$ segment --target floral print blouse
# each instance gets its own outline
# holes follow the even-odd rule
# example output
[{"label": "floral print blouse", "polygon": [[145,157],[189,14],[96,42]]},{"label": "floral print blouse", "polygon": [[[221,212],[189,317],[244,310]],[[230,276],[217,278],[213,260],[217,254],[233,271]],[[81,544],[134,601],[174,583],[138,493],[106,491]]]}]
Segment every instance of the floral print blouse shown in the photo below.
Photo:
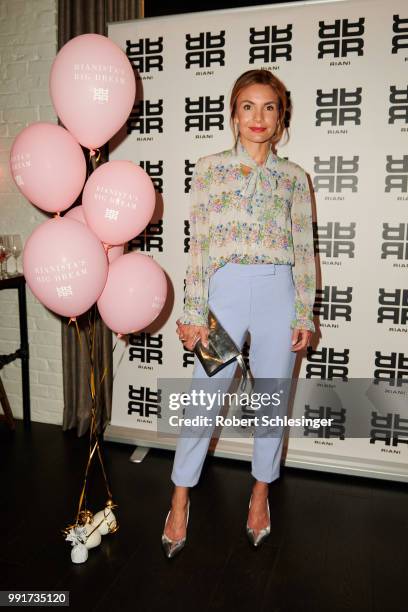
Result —
[{"label": "floral print blouse", "polygon": [[228,262],[247,264],[258,263],[291,264],[296,295],[295,300],[296,317],[291,323],[291,328],[301,328],[315,331],[313,320],[316,278],[314,256],[311,203],[310,193],[305,171],[297,164],[275,155],[270,147],[268,157],[263,165],[256,164],[239,139],[237,145],[231,149],[199,158],[196,164],[191,182],[190,199],[190,258],[186,273],[186,284],[184,310],[179,322],[186,324],[207,325],[209,279],[216,270]]}]

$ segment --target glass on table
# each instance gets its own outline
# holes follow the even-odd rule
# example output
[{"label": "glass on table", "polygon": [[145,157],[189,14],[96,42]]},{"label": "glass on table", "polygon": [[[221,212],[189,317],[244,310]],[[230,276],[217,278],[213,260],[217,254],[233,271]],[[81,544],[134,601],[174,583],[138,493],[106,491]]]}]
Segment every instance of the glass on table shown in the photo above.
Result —
[{"label": "glass on table", "polygon": [[5,251],[5,246],[3,240],[4,236],[0,234],[0,279],[1,279],[5,278],[3,265],[6,258]]},{"label": "glass on table", "polygon": [[0,271],[1,279],[9,278],[7,271],[7,260],[12,254],[10,243],[10,235],[0,235]]},{"label": "glass on table", "polygon": [[12,255],[15,261],[15,272],[9,275],[12,276],[16,276],[19,274],[18,267],[18,258],[20,255],[22,251],[22,240],[20,235],[19,234],[15,234],[10,236],[11,240],[11,249]]}]

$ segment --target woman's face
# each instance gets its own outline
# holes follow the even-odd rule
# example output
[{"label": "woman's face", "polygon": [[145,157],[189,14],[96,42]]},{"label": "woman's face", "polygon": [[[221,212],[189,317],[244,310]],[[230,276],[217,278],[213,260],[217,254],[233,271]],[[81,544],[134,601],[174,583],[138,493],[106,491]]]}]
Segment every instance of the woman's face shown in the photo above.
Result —
[{"label": "woman's face", "polygon": [[241,141],[247,140],[254,143],[262,143],[269,140],[273,135],[276,129],[278,118],[278,98],[277,94],[269,85],[261,84],[253,84],[243,89],[237,98],[236,109],[234,120],[238,125]]}]

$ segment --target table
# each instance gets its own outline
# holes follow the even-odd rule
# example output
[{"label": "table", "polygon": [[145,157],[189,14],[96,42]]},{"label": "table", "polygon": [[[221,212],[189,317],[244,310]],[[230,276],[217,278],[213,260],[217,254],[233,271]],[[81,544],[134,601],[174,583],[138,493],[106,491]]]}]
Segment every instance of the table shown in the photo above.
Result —
[{"label": "table", "polygon": [[18,293],[19,315],[20,337],[20,347],[13,353],[5,355],[0,355],[0,370],[5,365],[17,359],[21,359],[22,384],[23,406],[23,416],[24,428],[29,429],[31,425],[30,406],[29,364],[29,351],[28,334],[25,278],[23,274],[18,275],[0,280],[0,290],[17,289]]}]

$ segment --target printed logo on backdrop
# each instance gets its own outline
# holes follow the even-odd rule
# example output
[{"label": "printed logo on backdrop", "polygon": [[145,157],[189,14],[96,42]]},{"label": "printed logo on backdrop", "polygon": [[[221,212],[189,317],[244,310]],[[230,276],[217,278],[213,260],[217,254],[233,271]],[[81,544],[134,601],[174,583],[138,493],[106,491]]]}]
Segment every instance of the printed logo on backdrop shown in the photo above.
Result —
[{"label": "printed logo on backdrop", "polygon": [[182,366],[183,368],[187,368],[191,366],[194,366],[194,359],[195,355],[193,351],[188,351],[188,350],[184,348],[182,356]]},{"label": "printed logo on backdrop", "polygon": [[186,159],[184,161],[185,164],[184,169],[185,178],[184,181],[184,193],[189,193],[191,188],[191,179],[193,175],[195,164],[194,162],[190,162],[190,160]]},{"label": "printed logo on backdrop", "polygon": [[344,195],[339,195],[346,191],[349,193],[357,193],[358,189],[359,156],[356,155],[350,158],[346,158],[342,156],[331,155],[329,158],[314,157],[314,176],[313,183],[315,192],[322,191],[326,191],[330,194],[339,194],[337,195],[325,195],[323,200],[337,201],[341,201],[345,199]]},{"label": "printed logo on backdrop", "polygon": [[318,428],[314,428],[309,426],[304,426],[303,431],[304,437],[315,437],[314,444],[321,446],[335,446],[329,438],[335,438],[342,441],[345,439],[346,427],[346,408],[336,408],[328,406],[305,404],[304,407],[303,417],[310,419],[332,419],[331,425],[322,425]]},{"label": "printed logo on backdrop", "polygon": [[134,42],[130,40],[126,40],[126,47],[125,52],[132,65],[137,72],[134,76],[140,80],[150,80],[154,78],[151,73],[155,71],[159,72],[163,71],[163,37],[161,36],[156,39],[146,38],[141,38]]},{"label": "printed logo on backdrop", "polygon": [[408,155],[403,155],[402,158],[398,157],[394,158],[391,154],[386,156],[385,173],[385,193],[392,193],[394,190],[405,195],[398,195],[396,198],[397,201],[403,201],[408,200]]},{"label": "printed logo on backdrop", "polygon": [[128,247],[129,251],[138,250],[146,252],[156,251],[162,253],[164,245],[163,233],[163,221],[162,219],[155,223],[149,223],[141,233],[130,241],[129,240]]},{"label": "printed logo on backdrop", "polygon": [[352,125],[357,126],[361,124],[362,87],[357,87],[352,90],[346,90],[346,88],[335,88],[330,91],[324,93],[322,89],[318,89],[316,93],[316,120],[315,125],[318,127],[328,124],[333,127],[327,129],[327,134],[347,134],[348,132],[346,125]]},{"label": "printed logo on backdrop", "polygon": [[[396,54],[402,51],[408,51],[408,16],[402,17],[398,14],[394,14],[393,17],[392,27],[392,31],[394,34],[392,37],[392,42],[391,53]],[[408,58],[408,52],[405,56],[406,61]]]},{"label": "printed logo on backdrop", "polygon": [[188,253],[189,252],[190,242],[190,224],[188,219],[184,219],[184,242],[183,240],[184,247],[184,253]]},{"label": "printed logo on backdrop", "polygon": [[379,288],[378,301],[379,305],[377,323],[389,325],[388,330],[389,332],[408,333],[408,289],[395,289],[391,291],[386,291],[385,288]]},{"label": "printed logo on backdrop", "polygon": [[[370,444],[382,443],[386,447],[397,447],[403,444],[408,445],[408,419],[403,417],[397,413],[388,413],[387,415],[379,414],[373,410],[371,418]],[[395,454],[401,454],[401,450],[386,448],[382,448],[380,451]]]},{"label": "printed logo on backdrop", "polygon": [[[191,180],[193,175],[195,164],[186,159],[184,162],[184,172],[185,176],[184,181],[184,193],[189,194],[191,187]],[[189,219],[184,219],[184,238],[183,242],[184,248],[184,253],[188,253],[190,244],[190,224]],[[184,291],[185,289],[185,279],[184,281]]]},{"label": "printed logo on backdrop", "polygon": [[364,44],[365,18],[361,17],[357,20],[341,19],[337,19],[333,21],[319,21],[318,34],[318,59],[330,58],[329,66],[336,67],[347,66],[351,66],[351,57],[360,56],[364,56]]},{"label": "printed logo on backdrop", "polygon": [[392,262],[392,267],[399,268],[408,268],[408,224],[402,223],[394,225],[387,223],[382,223],[382,237],[383,241],[381,244],[381,259],[399,260]]},{"label": "printed logo on backdrop", "polygon": [[408,85],[398,89],[395,85],[390,85],[390,91],[389,102],[390,102],[388,122],[391,126],[395,124],[400,125],[401,121],[404,125],[400,129],[401,132],[408,132]]},{"label": "printed logo on backdrop", "polygon": [[392,386],[400,387],[408,384],[408,357],[404,353],[392,352],[388,353],[379,351],[375,351],[374,366],[374,382],[377,384],[382,381],[387,381]]},{"label": "printed logo on backdrop", "polygon": [[193,135],[197,139],[213,139],[213,131],[224,131],[224,95],[215,96],[213,97],[206,95],[195,98],[189,97],[185,97],[185,132],[199,132]]},{"label": "printed logo on backdrop", "polygon": [[153,366],[151,364],[163,365],[163,335],[161,334],[154,335],[147,332],[143,332],[139,334],[129,334],[129,362],[138,361],[138,369],[149,370],[153,370]]},{"label": "printed logo on backdrop", "polygon": [[201,32],[196,35],[189,33],[185,34],[185,47],[186,51],[185,58],[185,69],[194,71],[195,76],[210,76],[214,75],[214,67],[225,67],[225,29],[218,32]]},{"label": "printed logo on backdrop", "polygon": [[163,160],[159,160],[158,162],[154,163],[149,160],[144,161],[139,161],[139,165],[145,170],[151,179],[153,183],[155,190],[159,193],[163,193]]},{"label": "printed logo on backdrop", "polygon": [[[194,365],[194,361],[195,355],[193,351],[188,350],[182,345],[183,350],[182,357],[182,367],[187,368]],[[189,237],[184,239],[184,252],[189,252]],[[185,305],[186,285],[186,278],[184,278],[183,283],[183,306]],[[188,225],[187,221],[187,226],[185,221],[185,235],[187,232],[189,236]]]},{"label": "printed logo on backdrop", "polygon": [[136,138],[137,141],[154,141],[154,133],[163,134],[163,99],[159,99],[156,101],[146,100],[142,100],[135,104],[127,121],[127,134],[131,134],[135,132],[139,134]]},{"label": "printed logo on backdrop", "polygon": [[157,419],[161,419],[161,389],[153,390],[149,387],[141,386],[129,385],[128,398],[128,414],[133,416],[136,423],[151,424],[157,424]]},{"label": "printed logo on backdrop", "polygon": [[292,36],[293,24],[279,25],[268,25],[262,28],[249,27],[249,46],[248,50],[249,64],[256,64],[256,68],[262,68],[276,71],[280,69],[279,62],[282,61],[288,62],[292,61]]},{"label": "printed logo on backdrop", "polygon": [[337,221],[335,222],[330,221],[324,225],[317,225],[317,232],[315,232],[315,252],[322,254],[324,258],[320,261],[322,265],[328,265],[343,266],[343,259],[354,259],[355,255],[356,221],[348,224],[343,224]]},{"label": "printed logo on backdrop", "polygon": [[[339,378],[345,381],[348,380],[348,367],[350,349],[347,348],[342,351],[337,351],[331,347],[322,347],[321,350],[315,350],[308,348],[306,357],[307,361],[306,368],[306,378],[318,378],[328,380]],[[330,383],[322,383],[322,386],[330,388]]]},{"label": "printed logo on backdrop", "polygon": [[339,322],[350,322],[352,313],[352,305],[351,307],[353,287],[349,287],[341,289],[334,285],[332,286],[325,285],[322,289],[316,289],[316,298],[313,311],[314,315],[319,315],[320,327],[335,328],[340,328]]}]

